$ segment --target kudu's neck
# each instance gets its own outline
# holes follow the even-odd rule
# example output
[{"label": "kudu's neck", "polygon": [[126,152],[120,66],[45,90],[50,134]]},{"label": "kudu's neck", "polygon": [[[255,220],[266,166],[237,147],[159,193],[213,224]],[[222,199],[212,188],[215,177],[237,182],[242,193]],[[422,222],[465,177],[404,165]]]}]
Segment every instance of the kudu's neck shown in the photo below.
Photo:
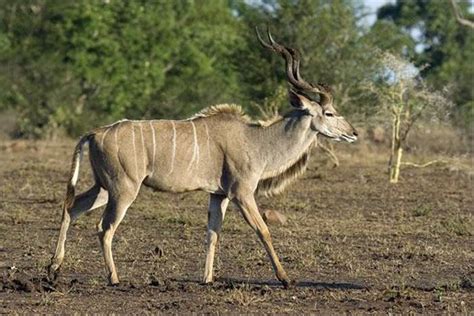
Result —
[{"label": "kudu's neck", "polygon": [[292,111],[281,120],[267,127],[261,127],[253,130],[253,136],[260,143],[258,157],[265,162],[265,169],[264,174],[268,175],[273,174],[285,169],[290,166],[300,158],[309,148],[316,138],[316,133],[310,128],[311,122],[311,116],[305,114],[300,111]]}]

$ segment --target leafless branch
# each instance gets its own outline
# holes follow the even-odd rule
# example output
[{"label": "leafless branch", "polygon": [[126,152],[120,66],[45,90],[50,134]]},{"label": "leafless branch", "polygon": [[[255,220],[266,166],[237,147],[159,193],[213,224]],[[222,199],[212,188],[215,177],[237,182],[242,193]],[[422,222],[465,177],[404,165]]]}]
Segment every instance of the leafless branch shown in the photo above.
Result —
[{"label": "leafless branch", "polygon": [[166,74],[171,70],[172,70],[175,64],[174,62],[170,62],[164,67],[163,72],[165,74]]},{"label": "leafless branch", "polygon": [[420,118],[423,112],[427,105],[427,103],[424,103],[420,109],[415,113],[411,115],[408,119],[407,124],[403,133],[400,138],[403,143],[406,139],[411,128],[418,118]]},{"label": "leafless branch", "polygon": [[450,0],[453,11],[454,14],[458,23],[469,28],[474,29],[474,22],[471,21],[462,17],[458,7],[455,0]]},{"label": "leafless branch", "polygon": [[401,165],[406,166],[421,168],[424,168],[434,164],[446,164],[449,162],[445,160],[432,160],[434,161],[430,161],[423,164],[419,164],[411,162],[402,162]]},{"label": "leafless branch", "polygon": [[332,149],[328,146],[324,145],[322,142],[318,142],[318,147],[322,149],[330,158],[333,162],[334,163],[334,167],[338,167],[339,165],[339,160]]}]

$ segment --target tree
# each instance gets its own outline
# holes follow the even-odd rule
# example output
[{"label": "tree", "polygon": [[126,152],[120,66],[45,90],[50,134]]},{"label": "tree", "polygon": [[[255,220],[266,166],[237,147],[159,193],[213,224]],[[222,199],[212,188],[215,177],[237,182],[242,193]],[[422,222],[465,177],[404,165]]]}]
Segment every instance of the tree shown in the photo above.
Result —
[{"label": "tree", "polygon": [[56,134],[59,126],[63,127],[71,134],[80,133],[89,128],[125,117],[134,118],[188,115],[204,105],[229,101],[239,97],[241,93],[236,68],[230,67],[233,48],[239,45],[241,40],[237,27],[238,23],[225,0],[200,3],[192,1],[90,1],[82,0],[71,2],[29,0],[21,2],[3,1],[1,14],[5,17],[0,26],[0,46],[4,41],[10,45],[8,52],[1,51],[0,59],[8,63],[9,68],[0,81],[5,83],[6,90],[11,92],[9,96],[3,96],[3,101],[20,111],[20,132],[27,136],[43,136],[46,129]]},{"label": "tree", "polygon": [[[327,83],[332,87],[337,107],[340,111],[366,117],[374,114],[377,110],[376,98],[363,92],[361,83],[367,80],[378,67],[375,48],[381,38],[389,38],[393,42],[386,42],[393,50],[401,50],[401,46],[407,42],[408,37],[400,32],[391,37],[384,33],[368,32],[361,23],[361,10],[353,1],[305,0],[299,1],[279,0],[277,1],[264,1],[259,4],[243,2],[237,7],[237,11],[244,22],[246,29],[251,30],[257,25],[262,29],[268,25],[277,41],[299,50],[302,55],[302,70],[304,77],[310,81]],[[246,88],[246,95],[264,107],[267,103],[266,97],[275,95],[285,77],[284,69],[281,59],[260,47],[253,32],[247,30],[246,37],[247,47],[242,48],[247,54],[239,52],[236,59],[243,68],[250,71],[240,73]],[[319,142],[321,149],[329,156],[336,167],[339,163],[331,145]],[[281,109],[289,104],[286,98],[274,98],[271,107]],[[274,105],[275,101],[282,103],[278,106]],[[392,23],[391,29],[395,28]],[[393,48],[395,42],[397,47]]]},{"label": "tree", "polygon": [[[472,79],[474,75],[474,32],[470,29],[459,24],[453,14],[449,14],[452,10],[451,3],[447,1],[438,1],[422,0],[406,1],[398,0],[393,4],[388,4],[380,9],[378,13],[378,19],[392,21],[407,33],[411,35],[416,44],[417,52],[414,56],[414,61],[416,66],[428,65],[421,74],[434,88],[441,89],[447,86],[451,86],[451,96],[456,105],[456,113],[459,120],[465,127],[474,123],[474,91],[472,87]],[[468,11],[469,1],[457,1],[459,10],[466,19],[472,20],[473,14]]]},{"label": "tree", "polygon": [[253,3],[249,4],[243,3],[238,7],[239,17],[245,22],[247,47],[243,48],[248,54],[239,53],[238,60],[242,67],[251,71],[241,73],[242,81],[246,83],[246,95],[254,100],[260,101],[266,96],[272,94],[284,77],[284,68],[280,59],[260,47],[252,31],[255,26],[259,26],[264,30],[265,24],[269,25],[277,41],[298,49],[302,55],[302,71],[305,77],[310,81],[327,83],[333,88],[336,102],[340,110],[355,113],[366,113],[372,111],[373,105],[371,99],[360,93],[360,84],[376,67],[373,62],[373,43],[365,39],[365,29],[361,26],[357,13],[357,9],[353,1],[305,0],[300,1],[284,0],[277,1],[262,1],[260,5]]},{"label": "tree", "polygon": [[471,21],[462,17],[460,11],[459,13],[459,8],[455,0],[450,0],[453,11],[454,14],[458,23],[469,28],[474,29],[474,22]]},{"label": "tree", "polygon": [[0,58],[3,70],[0,75],[0,81],[2,85],[1,102],[6,107],[15,108],[19,115],[19,123],[20,135],[49,136],[49,132],[57,126],[64,109],[62,105],[67,103],[74,104],[73,94],[74,80],[66,66],[61,63],[61,57],[57,54],[54,44],[44,36],[49,32],[49,24],[44,21],[45,12],[39,1],[25,1],[21,3],[2,1],[0,13],[1,17],[0,29],[4,42],[8,43],[8,49],[0,50]]},{"label": "tree", "polygon": [[383,66],[374,77],[378,78],[378,82],[369,82],[366,87],[375,93],[383,106],[382,110],[380,114],[384,117],[390,115],[392,119],[391,121],[392,131],[390,156],[388,165],[389,171],[389,182],[396,183],[399,181],[400,169],[402,162],[403,149],[408,136],[412,128],[421,117],[436,117],[437,114],[448,112],[451,104],[440,92],[432,91],[425,85],[419,74],[419,70],[414,67],[411,63],[400,57],[387,52],[380,53],[380,59]]}]

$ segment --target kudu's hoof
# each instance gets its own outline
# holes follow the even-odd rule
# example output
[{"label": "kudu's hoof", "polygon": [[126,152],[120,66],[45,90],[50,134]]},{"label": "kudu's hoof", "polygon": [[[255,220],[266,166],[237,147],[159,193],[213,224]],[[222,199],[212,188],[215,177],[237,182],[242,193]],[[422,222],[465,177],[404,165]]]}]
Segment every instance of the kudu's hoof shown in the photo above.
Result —
[{"label": "kudu's hoof", "polygon": [[296,284],[297,283],[293,280],[281,280],[282,286],[283,284],[284,289],[289,289],[293,288]]},{"label": "kudu's hoof", "polygon": [[200,283],[200,285],[205,286],[212,286],[214,282],[213,280],[211,281],[202,280]]},{"label": "kudu's hoof", "polygon": [[116,278],[109,278],[108,285],[110,287],[117,287],[121,285],[119,280]]},{"label": "kudu's hoof", "polygon": [[120,282],[113,282],[115,283],[110,282],[106,285],[113,288],[116,288],[120,286]]},{"label": "kudu's hoof", "polygon": [[48,280],[52,282],[57,280],[57,277],[58,279],[60,269],[60,265],[56,263],[52,263],[48,266],[47,271]]}]

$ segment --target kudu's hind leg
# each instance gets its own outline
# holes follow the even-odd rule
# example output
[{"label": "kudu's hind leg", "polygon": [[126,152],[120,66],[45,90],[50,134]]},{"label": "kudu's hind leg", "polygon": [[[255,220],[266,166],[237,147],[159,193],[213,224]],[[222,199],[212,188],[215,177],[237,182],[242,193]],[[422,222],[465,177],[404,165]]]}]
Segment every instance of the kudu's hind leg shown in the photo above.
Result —
[{"label": "kudu's hind leg", "polygon": [[204,283],[208,283],[212,282],[213,278],[213,266],[216,246],[218,241],[226,211],[229,201],[229,199],[224,196],[211,194],[210,198],[208,214],[207,246],[205,268],[203,280]]},{"label": "kudu's hind leg", "polygon": [[286,274],[273,247],[270,233],[266,224],[263,220],[258,210],[253,194],[247,194],[245,195],[237,195],[234,201],[240,210],[246,221],[256,232],[259,238],[263,244],[270,259],[277,278],[286,288],[291,284]]},{"label": "kudu's hind leg", "polygon": [[85,192],[76,197],[71,208],[63,210],[62,221],[60,231],[54,256],[52,257],[49,269],[50,277],[54,278],[54,274],[60,267],[63,261],[65,252],[65,244],[67,233],[70,223],[79,217],[83,213],[97,208],[106,204],[108,199],[108,192],[96,184]]},{"label": "kudu's hind leg", "polygon": [[109,200],[105,209],[103,216],[98,225],[98,234],[104,257],[110,285],[115,285],[119,283],[119,281],[114,262],[112,251],[112,242],[115,231],[124,217],[128,208],[134,201],[138,193],[138,189],[133,194],[126,192],[116,194],[109,196]]}]

